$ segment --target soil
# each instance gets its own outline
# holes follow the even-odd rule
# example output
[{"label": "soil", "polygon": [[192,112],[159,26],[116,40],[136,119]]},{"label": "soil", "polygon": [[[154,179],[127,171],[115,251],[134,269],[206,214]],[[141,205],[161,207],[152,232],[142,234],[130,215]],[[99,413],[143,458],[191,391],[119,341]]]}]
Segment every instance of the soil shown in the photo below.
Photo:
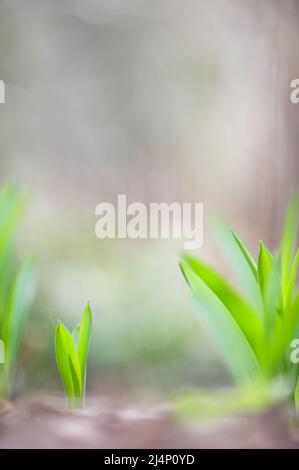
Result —
[{"label": "soil", "polygon": [[141,404],[137,405],[127,404],[109,399],[98,398],[85,411],[71,412],[61,410],[61,401],[57,404],[40,402],[14,405],[0,400],[0,448],[102,448],[106,449],[121,448],[200,448],[295,448],[299,447],[299,433],[290,423],[286,410],[282,408],[274,408],[260,415],[236,416],[218,420],[199,422],[191,424],[181,423],[175,420],[164,406],[160,404],[148,405]]}]

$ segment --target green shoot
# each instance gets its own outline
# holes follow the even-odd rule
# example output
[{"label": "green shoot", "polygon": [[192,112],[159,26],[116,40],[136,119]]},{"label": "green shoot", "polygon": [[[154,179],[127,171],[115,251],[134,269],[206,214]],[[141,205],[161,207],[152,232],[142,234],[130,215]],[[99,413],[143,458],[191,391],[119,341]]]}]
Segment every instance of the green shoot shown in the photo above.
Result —
[{"label": "green shoot", "polygon": [[203,327],[210,336],[237,383],[248,385],[252,383],[269,383],[284,377],[287,383],[291,384],[291,392],[299,409],[299,370],[291,361],[291,343],[299,332],[299,289],[297,285],[297,278],[299,263],[299,253],[297,247],[298,205],[296,200],[292,199],[288,210],[278,253],[272,253],[261,242],[257,263],[245,245],[235,233],[221,224],[217,229],[230,261],[241,285],[241,291],[234,288],[219,274],[212,268],[189,254],[184,254],[180,263],[181,270],[194,295],[198,314]]},{"label": "green shoot", "polygon": [[86,384],[87,364],[90,341],[92,325],[92,316],[89,303],[84,311],[81,323],[70,333],[60,320],[55,327],[55,353],[57,366],[64,389],[68,403],[70,409],[80,408],[84,405]]},{"label": "green shoot", "polygon": [[15,366],[27,319],[34,295],[36,282],[35,269],[33,260],[29,258],[25,259],[20,265],[16,264],[13,254],[14,244],[14,236],[25,208],[26,200],[23,195],[19,193],[15,187],[11,185],[7,185],[0,193],[0,339],[4,347],[4,355],[5,363],[0,365],[0,397],[6,397],[10,395],[12,386],[13,376],[15,372]]}]

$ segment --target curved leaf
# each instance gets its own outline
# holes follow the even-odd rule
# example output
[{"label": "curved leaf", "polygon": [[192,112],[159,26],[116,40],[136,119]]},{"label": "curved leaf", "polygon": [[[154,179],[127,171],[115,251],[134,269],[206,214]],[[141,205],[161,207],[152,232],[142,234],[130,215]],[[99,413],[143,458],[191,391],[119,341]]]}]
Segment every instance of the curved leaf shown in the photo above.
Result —
[{"label": "curved leaf", "polygon": [[92,323],[92,316],[90,306],[90,304],[88,303],[84,312],[80,326],[80,331],[78,343],[78,355],[81,373],[81,378],[83,390],[85,390],[86,377],[87,365],[87,361],[89,349],[91,333]]},{"label": "curved leaf", "polygon": [[252,306],[252,307],[259,315],[261,320],[263,317],[263,308],[260,296],[257,279],[257,266],[248,250],[240,239],[231,229],[227,228],[223,222],[218,220],[215,225],[216,231],[216,236],[220,243],[223,251],[229,264],[232,268],[234,274],[241,287],[244,294],[247,300]]},{"label": "curved leaf", "polygon": [[252,347],[257,357],[260,357],[261,351],[262,326],[258,315],[251,307],[218,273],[201,261],[188,254],[184,254],[184,260],[190,267],[214,293],[228,310],[237,323]]},{"label": "curved leaf", "polygon": [[193,271],[183,260],[180,264],[182,270],[190,286],[194,293],[196,301],[198,307],[197,311],[202,324],[204,328],[214,341],[221,355],[237,381],[242,383],[255,379],[261,375],[261,371],[255,354],[248,341],[235,320],[227,309],[217,297]]},{"label": "curved leaf", "polygon": [[61,379],[68,398],[78,398],[82,396],[82,388],[80,368],[78,356],[72,337],[66,327],[59,321],[55,335],[55,351],[57,364]]}]

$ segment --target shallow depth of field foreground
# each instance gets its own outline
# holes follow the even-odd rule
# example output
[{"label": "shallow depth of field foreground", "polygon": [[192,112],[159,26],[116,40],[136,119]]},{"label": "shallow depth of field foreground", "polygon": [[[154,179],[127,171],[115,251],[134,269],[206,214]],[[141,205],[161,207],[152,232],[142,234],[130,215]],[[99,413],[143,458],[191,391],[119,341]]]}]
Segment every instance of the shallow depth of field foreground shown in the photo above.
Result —
[{"label": "shallow depth of field foreground", "polygon": [[[298,247],[299,181],[299,105],[290,99],[292,81],[299,77],[299,62],[296,48],[299,38],[299,5],[296,1],[222,0],[154,0],[150,2],[122,2],[118,0],[81,1],[19,0],[0,5],[0,77],[3,102],[0,108],[0,448],[154,448],[299,448],[299,254]],[[158,237],[149,215],[152,204],[174,204],[176,208],[202,208],[194,231],[175,215],[159,222],[164,228]],[[125,215],[118,203],[126,200]],[[173,236],[179,225],[183,236]],[[137,222],[135,210],[143,211]]]}]

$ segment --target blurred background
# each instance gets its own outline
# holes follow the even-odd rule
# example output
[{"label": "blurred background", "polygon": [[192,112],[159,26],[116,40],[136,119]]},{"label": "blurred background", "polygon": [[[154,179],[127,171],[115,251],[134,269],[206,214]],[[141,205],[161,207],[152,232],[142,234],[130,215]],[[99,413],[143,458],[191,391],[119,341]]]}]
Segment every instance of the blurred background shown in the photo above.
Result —
[{"label": "blurred background", "polygon": [[20,366],[19,386],[37,390],[60,390],[53,354],[53,336],[49,318],[60,318],[71,328],[79,320],[88,299],[91,303],[94,315],[94,330],[90,363],[89,388],[91,394],[99,393],[160,396],[190,386],[229,384],[231,379],[220,358],[196,321],[191,295],[176,264],[184,243],[170,240],[98,240],[95,235],[95,206],[104,201],[116,203],[118,194],[126,194],[129,202],[203,202],[205,210],[204,244],[197,254],[225,273],[227,269],[212,236],[212,217],[221,214],[256,253],[259,239],[263,239],[272,249],[277,243],[284,211],[292,190],[297,191],[299,179],[299,106],[290,103],[290,81],[299,77],[298,43],[299,39],[299,3],[295,0],[154,0],[149,1],[99,0],[2,1],[0,8],[0,78],[6,82],[6,104],[0,106],[0,182],[12,181],[31,191],[31,202],[19,234],[19,250],[33,253],[38,257],[40,282],[30,330],[26,334]]}]

